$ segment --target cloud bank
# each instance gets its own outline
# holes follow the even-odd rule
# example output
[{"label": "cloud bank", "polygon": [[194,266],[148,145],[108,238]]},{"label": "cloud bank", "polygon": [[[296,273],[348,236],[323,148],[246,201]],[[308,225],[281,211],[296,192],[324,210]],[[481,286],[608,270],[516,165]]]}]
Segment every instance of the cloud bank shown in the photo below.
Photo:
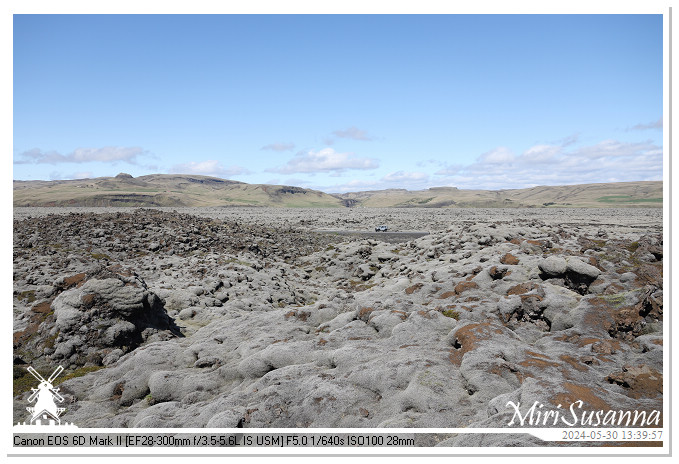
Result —
[{"label": "cloud bank", "polygon": [[[371,180],[355,179],[336,185],[315,187],[327,192],[342,193],[355,191],[397,188],[412,190],[421,190],[433,187],[450,186],[466,189],[500,190],[529,188],[541,185],[565,185],[597,183],[662,180],[663,148],[649,141],[630,143],[613,140],[604,140],[596,144],[574,148],[572,137],[562,139],[561,144],[537,144],[518,154],[507,147],[498,147],[482,154],[471,164],[445,164],[430,175],[426,172],[401,170],[389,173],[378,179]],[[420,169],[427,167],[422,163],[418,163]],[[433,167],[437,163],[429,163]]]},{"label": "cloud bank", "polygon": [[337,153],[333,148],[326,148],[318,151],[311,150],[307,152],[301,152],[287,162],[287,164],[281,167],[266,169],[267,172],[274,172],[283,174],[302,173],[339,173],[348,170],[368,170],[375,169],[379,167],[378,161],[371,158],[357,157],[350,153]]},{"label": "cloud bank", "polygon": [[638,124],[632,127],[627,129],[627,131],[636,131],[641,130],[656,129],[660,129],[660,131],[663,127],[663,120],[662,116],[659,120],[646,124]]},{"label": "cloud bank", "polygon": [[45,152],[37,148],[24,152],[20,155],[20,159],[14,161],[14,164],[49,164],[72,163],[102,162],[123,161],[132,164],[136,164],[137,157],[146,153],[141,147],[105,147],[103,148],[79,148],[68,154],[64,155],[54,151],[49,151]]},{"label": "cloud bank", "polygon": [[184,163],[175,165],[170,168],[170,172],[178,174],[186,174],[203,175],[219,177],[226,177],[244,174],[248,174],[250,172],[246,169],[238,166],[223,167],[218,160],[207,160],[205,161]]},{"label": "cloud bank", "polygon": [[464,166],[457,165],[444,168],[434,173],[440,180],[433,183],[440,185],[451,185],[471,189],[502,189],[525,188],[541,185],[558,185],[653,180],[662,180],[662,148],[650,142],[629,143],[612,140],[605,140],[597,144],[569,150],[563,145],[536,145],[517,155],[505,147],[499,147],[478,157],[475,163]]},{"label": "cloud bank", "polygon": [[375,139],[365,131],[353,126],[345,130],[337,130],[331,133],[337,137],[354,140],[363,141],[370,141]]},{"label": "cloud bank", "polygon": [[282,151],[289,151],[293,149],[294,149],[295,145],[294,143],[274,143],[262,147],[261,150],[269,150],[281,152]]}]

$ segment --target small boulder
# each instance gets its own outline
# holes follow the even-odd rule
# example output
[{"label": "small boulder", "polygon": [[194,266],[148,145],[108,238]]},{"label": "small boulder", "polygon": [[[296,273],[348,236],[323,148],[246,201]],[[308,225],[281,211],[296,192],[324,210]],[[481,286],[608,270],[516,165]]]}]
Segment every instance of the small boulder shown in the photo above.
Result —
[{"label": "small boulder", "polygon": [[601,273],[599,269],[576,258],[569,258],[567,261],[567,270],[576,274],[587,277],[593,280],[597,278]]},{"label": "small boulder", "polygon": [[545,274],[552,276],[557,276],[565,274],[568,264],[564,258],[555,256],[551,256],[545,259],[544,259],[538,263],[539,269]]}]

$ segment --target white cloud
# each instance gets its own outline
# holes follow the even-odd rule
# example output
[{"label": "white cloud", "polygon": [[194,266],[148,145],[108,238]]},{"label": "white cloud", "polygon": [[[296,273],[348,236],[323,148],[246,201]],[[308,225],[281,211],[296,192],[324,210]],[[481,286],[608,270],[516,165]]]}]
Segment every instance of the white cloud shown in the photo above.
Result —
[{"label": "white cloud", "polygon": [[377,190],[391,187],[379,182],[360,180],[355,179],[342,184],[327,186],[311,187],[325,192],[334,193],[343,193],[370,190]]},{"label": "white cloud", "polygon": [[362,141],[370,141],[375,139],[365,131],[353,126],[345,130],[339,130],[333,131],[333,134],[338,137],[343,138]]},{"label": "white cloud", "polygon": [[55,151],[44,152],[37,148],[30,150],[24,152],[20,155],[21,159],[14,161],[14,164],[47,164],[70,163],[103,162],[109,162],[124,161],[131,164],[136,164],[136,157],[146,153],[141,147],[104,147],[102,148],[78,148],[72,152],[66,155],[61,154]]},{"label": "white cloud", "polygon": [[295,145],[294,143],[274,143],[262,147],[261,150],[284,151],[289,151],[293,149],[294,149]]},{"label": "white cloud", "polygon": [[427,173],[417,172],[396,171],[388,174],[377,180],[354,179],[340,184],[319,186],[315,185],[309,187],[326,192],[335,193],[341,193],[362,191],[375,190],[392,189],[397,188],[411,190],[421,190],[430,187],[430,177]]},{"label": "white cloud", "polygon": [[544,163],[553,161],[554,157],[560,153],[563,147],[552,145],[537,145],[530,148],[524,152],[521,156],[521,160],[527,162],[540,163]]},{"label": "white cloud", "polygon": [[421,167],[425,167],[429,165],[435,165],[439,167],[444,167],[445,165],[446,164],[438,160],[432,159],[429,159],[425,160],[417,161],[416,166]]},{"label": "white cloud", "polygon": [[455,175],[459,173],[463,168],[464,170],[464,166],[459,164],[456,164],[452,165],[447,165],[441,169],[435,172],[434,175],[447,176]]},{"label": "white cloud", "polygon": [[429,175],[421,172],[410,172],[399,171],[388,174],[382,178],[382,181],[389,182],[397,182],[401,183],[406,182],[421,182],[429,180]]},{"label": "white cloud", "polygon": [[650,142],[632,143],[625,143],[612,140],[605,140],[595,145],[575,150],[574,155],[585,157],[591,159],[599,159],[607,157],[624,158],[635,156],[642,152],[659,148]]},{"label": "white cloud", "polygon": [[491,164],[501,164],[513,162],[515,158],[512,152],[508,148],[504,147],[499,147],[481,155],[478,159],[479,162]]},{"label": "white cloud", "polygon": [[663,127],[663,119],[662,117],[656,121],[646,124],[638,124],[632,127],[627,129],[626,131],[646,130],[651,129],[662,129]]},{"label": "white cloud", "polygon": [[93,178],[94,174],[92,172],[86,171],[77,172],[69,174],[63,174],[58,171],[52,171],[49,176],[50,180],[63,180],[84,179]]},{"label": "white cloud", "polygon": [[180,174],[208,175],[209,176],[225,176],[225,177],[250,173],[247,169],[237,166],[231,166],[227,168],[223,167],[218,160],[206,160],[206,161],[178,164],[171,167],[170,172]]},{"label": "white cloud", "polygon": [[337,153],[333,148],[326,148],[319,151],[309,151],[305,153],[299,153],[294,157],[283,167],[266,169],[267,172],[275,172],[284,174],[301,173],[331,172],[334,173],[349,170],[365,170],[376,169],[379,165],[377,160],[370,158],[365,158],[357,157],[349,153]]}]

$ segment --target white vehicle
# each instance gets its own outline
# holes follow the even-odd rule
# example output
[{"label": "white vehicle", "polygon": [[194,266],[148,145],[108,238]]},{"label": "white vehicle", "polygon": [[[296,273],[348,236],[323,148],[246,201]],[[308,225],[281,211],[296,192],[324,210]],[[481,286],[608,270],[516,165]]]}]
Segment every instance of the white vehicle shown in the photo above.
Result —
[{"label": "white vehicle", "polygon": [[389,228],[385,225],[382,225],[375,227],[375,231],[378,232],[386,232],[388,229]]}]

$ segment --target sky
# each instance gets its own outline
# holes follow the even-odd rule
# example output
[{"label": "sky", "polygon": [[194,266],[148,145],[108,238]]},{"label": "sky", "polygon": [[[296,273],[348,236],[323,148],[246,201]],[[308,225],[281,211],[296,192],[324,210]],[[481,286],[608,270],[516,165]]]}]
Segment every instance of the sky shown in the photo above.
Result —
[{"label": "sky", "polygon": [[448,185],[464,189],[503,189],[604,182],[663,180],[663,15],[554,15],[13,15],[13,179],[18,180],[51,180],[114,176],[122,171],[136,177],[156,173],[200,174],[252,183],[293,185],[333,193],[391,188],[417,190]]}]

